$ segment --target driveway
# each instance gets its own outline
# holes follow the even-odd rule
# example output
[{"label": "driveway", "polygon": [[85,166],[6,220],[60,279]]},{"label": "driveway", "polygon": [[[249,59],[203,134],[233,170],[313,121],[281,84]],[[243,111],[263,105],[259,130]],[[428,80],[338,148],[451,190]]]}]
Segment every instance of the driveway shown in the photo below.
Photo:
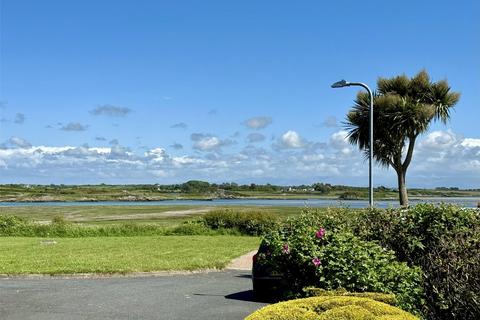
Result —
[{"label": "driveway", "polygon": [[179,275],[139,277],[123,277],[88,279],[34,278],[16,278],[0,279],[0,320],[18,319],[52,320],[59,319],[163,319],[211,320],[216,319],[240,319],[266,304],[252,301],[251,281],[249,271],[239,270],[225,270],[227,271]]}]

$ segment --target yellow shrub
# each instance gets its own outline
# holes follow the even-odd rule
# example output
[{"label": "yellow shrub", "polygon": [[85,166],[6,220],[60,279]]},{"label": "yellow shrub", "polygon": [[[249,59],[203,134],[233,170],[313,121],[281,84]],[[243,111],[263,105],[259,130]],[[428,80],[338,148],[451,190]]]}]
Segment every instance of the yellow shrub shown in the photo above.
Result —
[{"label": "yellow shrub", "polygon": [[346,296],[361,297],[368,298],[394,306],[396,306],[397,302],[394,294],[383,293],[369,292],[349,292],[342,288],[334,290],[327,290],[319,288],[313,287],[308,287],[303,290],[309,296]]},{"label": "yellow shrub", "polygon": [[314,297],[287,301],[267,306],[249,315],[245,320],[419,320],[413,315],[393,306],[369,298],[346,296],[319,296]]}]

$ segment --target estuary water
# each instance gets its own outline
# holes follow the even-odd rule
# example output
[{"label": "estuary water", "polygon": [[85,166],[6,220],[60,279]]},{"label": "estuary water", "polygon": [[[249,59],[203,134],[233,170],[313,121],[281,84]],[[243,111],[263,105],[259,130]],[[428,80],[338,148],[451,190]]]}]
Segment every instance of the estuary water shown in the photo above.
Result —
[{"label": "estuary water", "polygon": [[[181,205],[190,206],[279,206],[304,207],[337,207],[364,208],[368,206],[368,200],[345,200],[341,201],[336,199],[307,199],[303,200],[281,199],[216,199],[212,200],[175,200],[153,201],[107,201],[85,202],[6,202],[0,203],[0,207],[41,206],[53,206],[57,207],[64,206],[163,206],[177,206]],[[414,199],[410,199],[410,204],[413,205],[420,203],[450,203],[469,208],[476,208],[479,201],[480,197],[431,197],[433,198]],[[398,200],[380,200],[374,202],[375,207],[381,208],[398,207]]]}]

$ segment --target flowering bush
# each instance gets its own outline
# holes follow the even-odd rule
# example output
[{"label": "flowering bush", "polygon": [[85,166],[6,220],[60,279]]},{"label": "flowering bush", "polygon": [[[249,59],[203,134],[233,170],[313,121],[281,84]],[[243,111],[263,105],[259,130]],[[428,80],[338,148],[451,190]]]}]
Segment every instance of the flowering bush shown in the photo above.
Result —
[{"label": "flowering bush", "polygon": [[361,240],[349,232],[332,232],[318,224],[317,217],[306,212],[297,218],[289,220],[285,226],[272,231],[265,236],[262,243],[264,250],[257,256],[257,263],[267,265],[278,274],[282,275],[288,285],[288,294],[295,296],[301,295],[303,287],[312,286],[328,290],[343,288],[355,292],[378,292],[395,293],[400,306],[408,310],[416,310],[422,301],[421,276],[419,269],[409,267],[404,263],[397,262],[393,253],[375,243]]}]

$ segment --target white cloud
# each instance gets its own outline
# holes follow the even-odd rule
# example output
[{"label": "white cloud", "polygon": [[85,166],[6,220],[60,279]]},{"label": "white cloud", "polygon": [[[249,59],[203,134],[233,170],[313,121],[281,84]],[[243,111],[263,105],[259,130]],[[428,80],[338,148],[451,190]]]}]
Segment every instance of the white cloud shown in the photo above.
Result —
[{"label": "white cloud", "polygon": [[303,148],[307,145],[306,144],[302,137],[295,131],[291,130],[289,130],[282,135],[280,139],[280,146],[284,148]]},{"label": "white cloud", "polygon": [[14,136],[9,139],[9,143],[17,147],[24,148],[32,147],[31,146],[31,144],[23,138],[17,137]]},{"label": "white cloud", "polygon": [[208,151],[217,149],[221,146],[221,142],[219,138],[215,137],[204,137],[198,141],[194,144],[194,148],[204,151]]},{"label": "white cloud", "polygon": [[320,161],[325,159],[325,156],[322,154],[305,154],[302,156],[302,160],[306,162],[313,162]]},{"label": "white cloud", "polygon": [[145,152],[145,156],[150,159],[154,162],[162,162],[166,161],[169,157],[165,149],[161,148],[155,148]]},{"label": "white cloud", "polygon": [[343,156],[347,156],[351,155],[354,151],[354,147],[348,142],[348,132],[344,130],[340,130],[340,131],[333,133],[330,137],[330,145],[335,149]]},{"label": "white cloud", "polygon": [[191,136],[191,140],[194,141],[193,148],[200,151],[216,151],[225,146],[231,145],[235,143],[233,140],[227,139],[223,140],[215,136],[208,134],[197,133],[193,133]]},{"label": "white cloud", "polygon": [[129,148],[122,146],[118,145],[114,145],[110,148],[110,152],[108,156],[109,159],[126,159],[130,158],[133,154],[130,150]]},{"label": "white cloud", "polygon": [[468,138],[467,138],[463,140],[461,144],[465,147],[470,148],[480,147],[480,139]]},{"label": "white cloud", "polygon": [[197,158],[186,156],[182,156],[180,157],[173,157],[172,160],[173,165],[177,168],[181,168],[182,167],[196,164],[200,164],[205,163],[205,160]]},{"label": "white cloud", "polygon": [[260,117],[255,117],[248,119],[244,122],[244,125],[251,129],[255,129],[257,130],[265,128],[271,124],[272,122],[272,118],[270,117],[262,116]]},{"label": "white cloud", "polygon": [[344,130],[340,130],[340,131],[333,133],[330,137],[330,143],[334,148],[339,149],[343,149],[348,146],[349,146],[348,137],[347,139],[348,132]]},{"label": "white cloud", "polygon": [[452,146],[456,143],[458,139],[456,135],[450,130],[446,131],[434,131],[428,134],[425,139],[421,142],[422,148],[433,149],[440,149],[448,148]]}]

